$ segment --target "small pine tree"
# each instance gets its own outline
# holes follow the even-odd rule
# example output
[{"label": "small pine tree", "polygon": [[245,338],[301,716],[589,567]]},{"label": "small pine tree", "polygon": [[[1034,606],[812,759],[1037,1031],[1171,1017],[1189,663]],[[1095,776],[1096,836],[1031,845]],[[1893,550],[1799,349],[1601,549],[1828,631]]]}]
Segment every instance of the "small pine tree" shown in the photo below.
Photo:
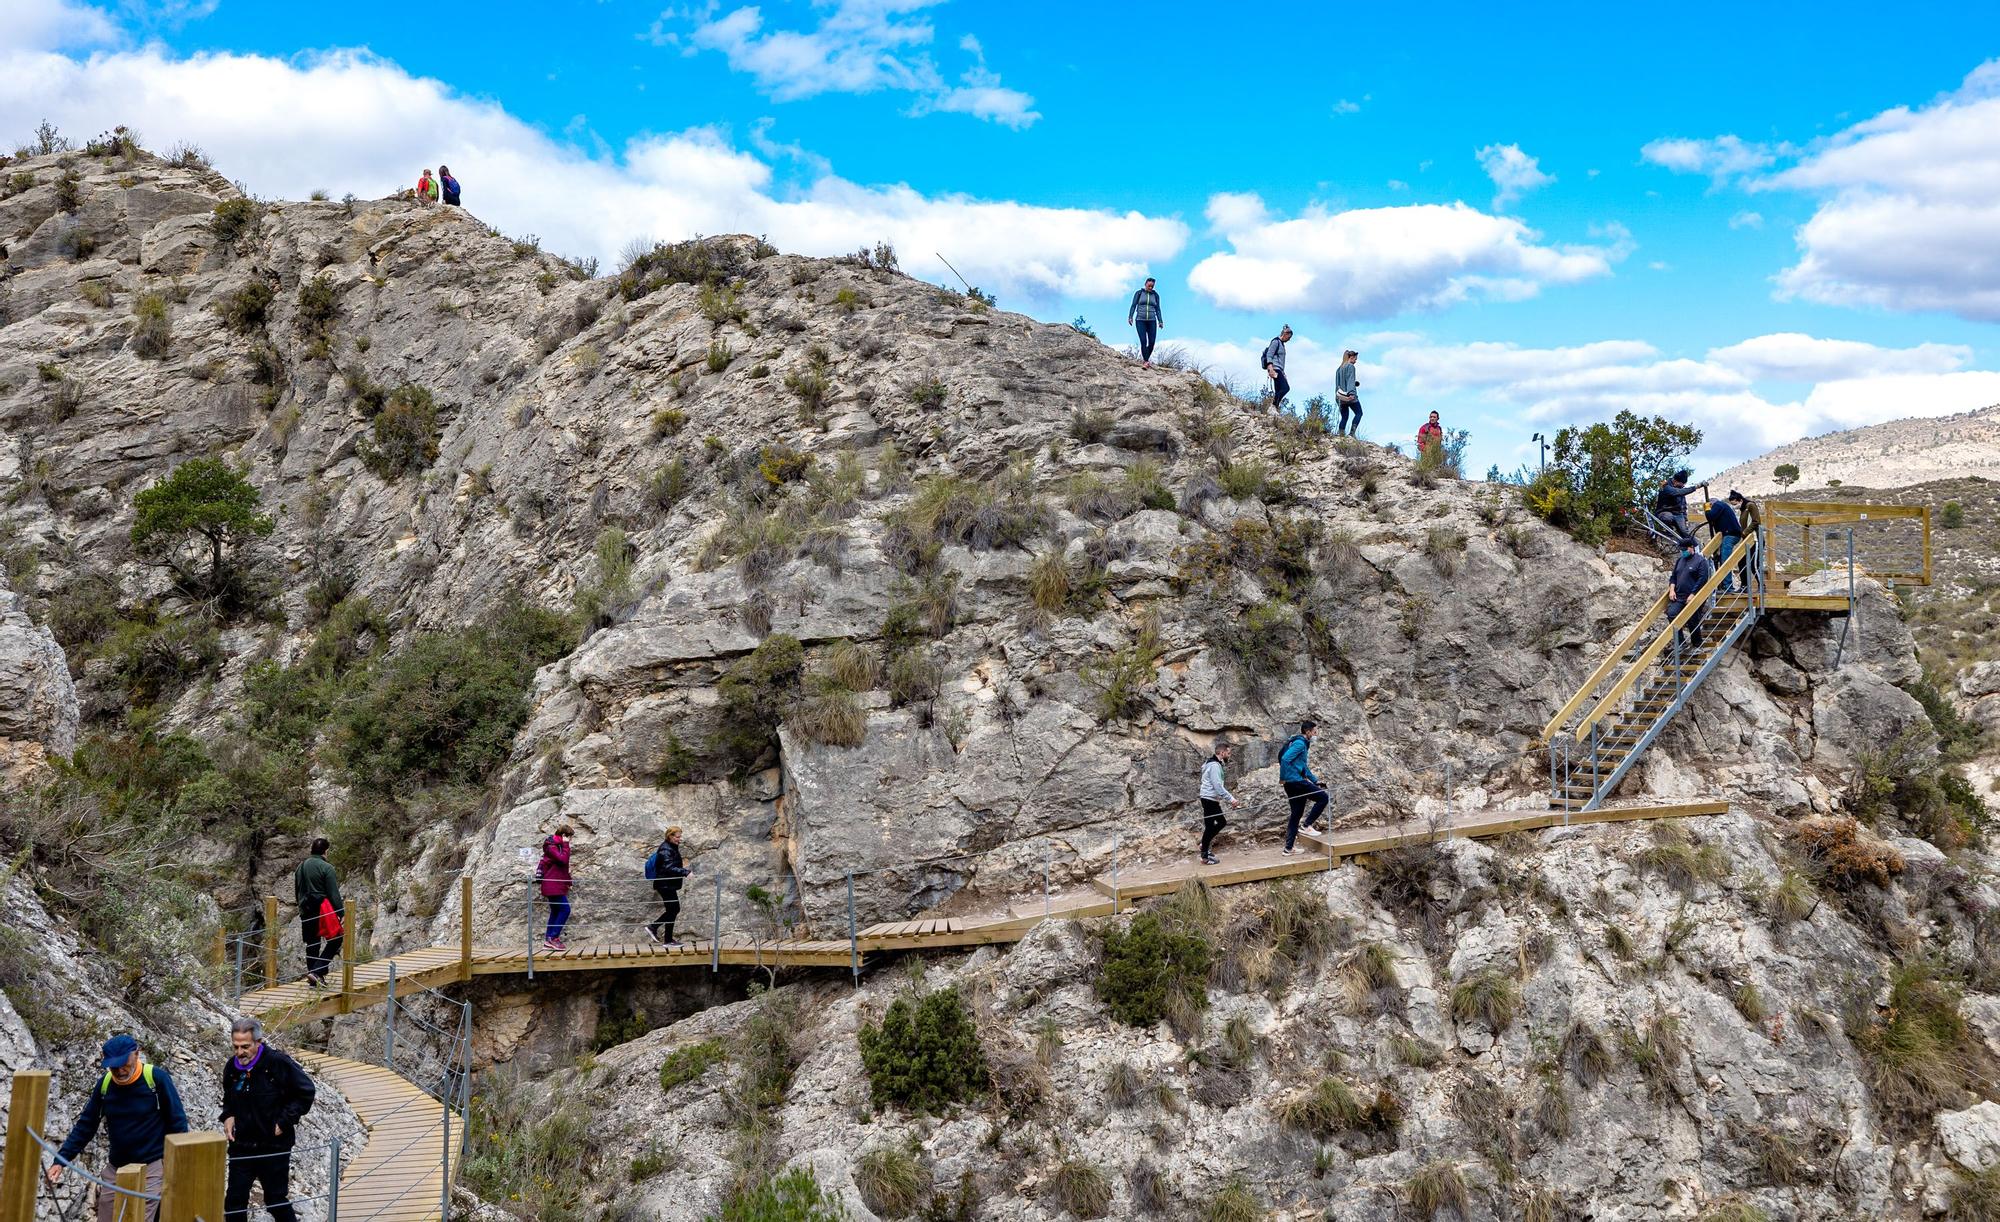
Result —
[{"label": "small pine tree", "polygon": [[940,1113],[983,1092],[987,1084],[986,1064],[973,1019],[960,993],[953,987],[913,997],[899,997],[892,1003],[880,1026],[863,1024],[858,1039],[875,1106],[897,1105],[914,1112]]},{"label": "small pine tree", "polygon": [[178,466],[167,478],[135,495],[135,516],[129,537],[140,558],[167,567],[181,584],[203,594],[215,595],[233,586],[239,558],[251,540],[271,534],[274,520],[258,511],[260,495],[239,470],[219,458],[195,458]]}]

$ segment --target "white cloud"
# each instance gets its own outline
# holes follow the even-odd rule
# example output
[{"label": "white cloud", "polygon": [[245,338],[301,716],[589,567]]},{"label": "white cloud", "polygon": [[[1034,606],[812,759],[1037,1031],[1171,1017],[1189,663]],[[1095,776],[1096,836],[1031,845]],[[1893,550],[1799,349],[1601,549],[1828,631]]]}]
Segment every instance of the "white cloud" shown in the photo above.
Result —
[{"label": "white cloud", "polygon": [[1816,191],[1825,197],[1817,211],[1795,234],[1801,258],[1779,276],[1780,295],[1828,304],[1948,312],[1979,321],[2000,321],[2000,59],[1974,70],[1959,90],[1921,108],[1896,107],[1835,135],[1826,147],[1759,185]]},{"label": "white cloud", "polygon": [[[1696,425],[1704,431],[1703,461],[1722,466],[1798,438],[1913,415],[1947,415],[2000,401],[2000,372],[1959,370],[1971,353],[1958,346],[1929,344],[1904,349],[1778,333],[1711,350],[1703,360],[1665,357],[1643,340],[1611,340],[1571,347],[1527,348],[1501,343],[1428,345],[1419,340],[1391,348],[1380,357],[1386,379],[1412,396],[1434,398],[1457,393],[1517,408],[1528,424],[1558,426],[1604,418],[1621,410],[1663,415]],[[1775,398],[1756,384],[1769,380],[1814,382],[1804,399]]]},{"label": "white cloud", "polygon": [[1595,245],[1552,247],[1517,219],[1489,215],[1462,203],[1401,206],[1331,212],[1316,206],[1291,219],[1273,218],[1257,194],[1224,193],[1210,197],[1207,214],[1214,231],[1224,234],[1233,249],[1205,257],[1190,271],[1189,285],[1213,303],[1227,308],[1311,312],[1330,319],[1380,318],[1472,300],[1518,300],[1536,295],[1544,284],[1566,284],[1607,274],[1620,252]]},{"label": "white cloud", "polygon": [[[263,194],[297,199],[315,187],[372,197],[405,187],[421,167],[448,160],[464,182],[471,211],[510,233],[539,233],[551,249],[609,258],[631,237],[676,238],[699,233],[763,232],[784,249],[830,255],[885,238],[895,244],[911,273],[943,280],[940,250],[975,283],[1002,294],[1004,304],[1058,295],[1112,296],[1184,246],[1188,229],[1177,220],[1099,209],[1048,207],[955,195],[927,195],[903,185],[865,186],[804,166],[810,177],[796,189],[779,190],[769,161],[735,147],[722,131],[700,128],[633,141],[618,157],[594,156],[551,139],[490,102],[470,99],[364,52],[343,52],[289,59],[227,53],[180,58],[153,46],[80,60],[56,53],[0,51],[0,130],[27,131],[45,114],[68,132],[93,132],[133,118],[133,98],[146,100],[140,122],[150,146],[164,148],[183,138],[203,145],[225,172]],[[245,105],[248,98],[283,99],[283,106]]]},{"label": "white cloud", "polygon": [[1331,107],[1332,115],[1341,116],[1357,113],[1362,109],[1362,105],[1346,98],[1341,98]]},{"label": "white cloud", "polygon": [[1823,381],[1905,374],[1936,374],[1959,370],[1972,358],[1972,350],[1966,345],[1926,343],[1910,348],[1891,349],[1864,342],[1818,338],[1799,333],[1773,333],[1707,352],[1707,360],[1753,379]]},{"label": "white cloud", "polygon": [[1740,229],[1744,228],[1759,229],[1763,226],[1765,218],[1758,212],[1751,210],[1740,210],[1729,217],[1728,224],[1731,229]]},{"label": "white cloud", "polygon": [[1541,171],[1536,158],[1524,153],[1517,144],[1485,146],[1477,150],[1475,155],[1482,168],[1496,185],[1497,193],[1492,204],[1496,211],[1503,209],[1524,194],[1555,181],[1554,177]]},{"label": "white cloud", "polygon": [[65,0],[11,0],[7,5],[0,5],[0,48],[31,50],[104,44],[117,40],[118,32],[106,15],[97,9]]},{"label": "white cloud", "polygon": [[[957,45],[975,58],[955,83],[950,83],[924,50],[935,40],[935,27],[917,15],[943,0],[825,0],[814,5],[824,15],[813,30],[767,29],[761,7],[751,4],[716,15],[712,9],[693,16],[696,23],[684,38],[691,49],[721,52],[733,69],[751,74],[758,86],[776,101],[792,101],[828,93],[902,92],[915,95],[910,114],[956,111],[1019,129],[1040,119],[1030,95],[1007,87],[986,65],[982,46],[974,36],[963,36]],[[661,21],[646,36],[657,42],[680,41]]]},{"label": "white cloud", "polygon": [[1705,174],[1719,184],[1724,180],[1742,176],[1774,164],[1778,150],[1771,146],[1746,142],[1733,134],[1710,139],[1671,138],[1654,140],[1641,148],[1642,159],[1677,172]]}]

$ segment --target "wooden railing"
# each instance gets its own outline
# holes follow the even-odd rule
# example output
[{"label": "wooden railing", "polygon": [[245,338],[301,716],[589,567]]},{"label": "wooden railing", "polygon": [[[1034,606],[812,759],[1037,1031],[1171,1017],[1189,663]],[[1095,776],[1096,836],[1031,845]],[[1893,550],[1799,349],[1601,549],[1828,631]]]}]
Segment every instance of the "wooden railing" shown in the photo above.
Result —
[{"label": "wooden railing", "polygon": [[[1844,547],[1838,557],[1827,555],[1824,564],[1813,559],[1813,533],[1816,528],[1846,526],[1855,528],[1856,564],[1868,576],[1885,583],[1929,585],[1933,575],[1932,515],[1929,506],[1859,502],[1815,502],[1770,500],[1760,503],[1761,520],[1768,542],[1764,559],[1766,582],[1774,589],[1824,567],[1845,564]],[[1915,523],[1915,531],[1897,531],[1893,524]],[[1798,551],[1795,563],[1790,555],[1789,543],[1796,538]]]}]

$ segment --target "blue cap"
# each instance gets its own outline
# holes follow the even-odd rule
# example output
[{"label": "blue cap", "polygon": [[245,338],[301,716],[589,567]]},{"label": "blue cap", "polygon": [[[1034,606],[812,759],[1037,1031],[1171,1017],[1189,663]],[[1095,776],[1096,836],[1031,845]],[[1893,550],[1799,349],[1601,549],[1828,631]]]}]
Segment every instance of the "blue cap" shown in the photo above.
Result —
[{"label": "blue cap", "polygon": [[103,1067],[108,1070],[122,1067],[130,1056],[139,1049],[136,1039],[128,1034],[120,1034],[112,1037],[102,1045]]}]

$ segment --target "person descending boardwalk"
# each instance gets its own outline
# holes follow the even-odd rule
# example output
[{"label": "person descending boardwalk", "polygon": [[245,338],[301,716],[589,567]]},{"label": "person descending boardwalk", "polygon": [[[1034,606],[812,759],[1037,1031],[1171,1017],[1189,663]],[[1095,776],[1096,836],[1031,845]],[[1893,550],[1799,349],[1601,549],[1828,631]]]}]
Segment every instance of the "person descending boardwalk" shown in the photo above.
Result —
[{"label": "person descending boardwalk", "polygon": [[1731,490],[1726,498],[1738,516],[1742,530],[1742,538],[1753,551],[1753,555],[1745,561],[1745,573],[1749,572],[1749,566],[1761,563],[1754,554],[1760,538],[1761,511],[1758,505],[1738,490]]},{"label": "person descending boardwalk", "polygon": [[325,857],[330,846],[327,838],[319,837],[312,842],[309,856],[295,869],[295,892],[306,959],[305,978],[314,989],[324,987],[331,962],[340,956],[344,935],[344,906],[335,870]]},{"label": "person descending boardwalk", "polygon": [[645,865],[645,876],[652,884],[663,905],[661,915],[647,926],[649,935],[655,942],[668,947],[681,946],[674,933],[680,909],[680,893],[682,881],[691,873],[684,863],[681,847],[682,828],[675,826],[666,829],[663,840]]},{"label": "person descending boardwalk", "polygon": [[436,202],[439,194],[438,185],[429,168],[424,168],[416,187],[416,199],[421,204],[428,205]]},{"label": "person descending boardwalk", "polygon": [[[1308,719],[1301,722],[1300,731],[1290,739],[1280,753],[1280,778],[1289,803],[1289,817],[1283,852],[1288,855],[1294,852],[1297,835],[1301,827],[1313,829],[1328,805],[1328,797],[1324,786],[1309,767],[1308,756],[1311,742],[1317,732],[1316,722]],[[1304,814],[1310,802],[1310,814]]]},{"label": "person descending boardwalk", "polygon": [[1135,291],[1128,312],[1128,325],[1135,326],[1143,364],[1150,368],[1150,358],[1156,343],[1158,330],[1163,324],[1159,294],[1156,290],[1154,278],[1148,277],[1140,290]]},{"label": "person descending boardwalk", "polygon": [[1335,398],[1339,411],[1338,434],[1357,437],[1363,414],[1361,402],[1358,397],[1358,377],[1355,363],[1358,359],[1358,351],[1346,349],[1336,373]]},{"label": "person descending boardwalk", "polygon": [[[1735,512],[1724,499],[1715,499],[1709,505],[1705,513],[1705,518],[1711,533],[1721,539],[1714,563],[1718,566],[1723,566],[1742,542],[1743,527]],[[1725,594],[1734,592],[1734,573],[1726,575],[1719,590]]]},{"label": "person descending boardwalk", "polygon": [[460,185],[447,167],[441,164],[439,168],[439,184],[441,188],[443,204],[450,206],[461,206]]},{"label": "person descending boardwalk", "polygon": [[572,828],[562,823],[543,842],[541,859],[535,872],[541,895],[549,902],[549,917],[543,949],[553,951],[567,950],[562,936],[572,909],[568,896],[571,884],[570,864]]},{"label": "person descending boardwalk", "polygon": [[[84,1106],[46,1174],[51,1185],[61,1183],[66,1168],[94,1138],[100,1126],[107,1130],[109,1149],[106,1172],[130,1164],[145,1164],[145,1192],[158,1195],[162,1185],[165,1136],[190,1131],[176,1083],[164,1068],[145,1063],[135,1038],[128,1034],[117,1034],[102,1045],[102,1075],[90,1091]],[[119,1194],[100,1189],[96,1209],[97,1222],[111,1222]],[[146,1204],[145,1222],[157,1222],[157,1201]]]},{"label": "person descending boardwalk", "polygon": [[1272,407],[1281,410],[1291,387],[1285,375],[1286,345],[1293,336],[1291,328],[1286,324],[1264,349],[1261,360],[1262,367],[1266,375],[1272,382]]},{"label": "person descending boardwalk", "polygon": [[1233,808],[1241,804],[1225,786],[1223,770],[1231,755],[1231,746],[1225,742],[1218,742],[1201,770],[1199,796],[1204,818],[1199,858],[1203,864],[1218,864],[1212,848],[1215,837],[1228,823],[1222,811],[1222,803],[1226,802]]},{"label": "person descending boardwalk", "polygon": [[[1688,483],[1691,473],[1685,469],[1673,473],[1660,487],[1656,494],[1653,511],[1663,524],[1676,532],[1677,541],[1688,541],[1694,538],[1688,522],[1687,501],[1693,492]],[[1699,486],[1706,491],[1707,484]]]},{"label": "person descending boardwalk", "polygon": [[1420,456],[1433,446],[1443,446],[1444,433],[1439,420],[1439,412],[1431,411],[1426,423],[1420,427],[1416,435],[1417,452]]},{"label": "person descending boardwalk", "polygon": [[[1681,555],[1675,563],[1670,581],[1667,608],[1669,620],[1679,615],[1693,595],[1697,593],[1713,575],[1714,567],[1707,557],[1701,555],[1693,538],[1691,534],[1683,539]],[[1703,638],[1703,623],[1706,613],[1706,606],[1696,608],[1679,633],[1689,648],[1699,648]]]},{"label": "person descending boardwalk", "polygon": [[223,1065],[221,1123],[229,1145],[223,1222],[248,1222],[251,1186],[261,1182],[264,1206],[275,1222],[296,1222],[289,1189],[290,1161],[298,1124],[315,1102],[316,1086],[295,1060],[264,1042],[261,1023],[245,1016],[231,1023],[231,1055]]}]

